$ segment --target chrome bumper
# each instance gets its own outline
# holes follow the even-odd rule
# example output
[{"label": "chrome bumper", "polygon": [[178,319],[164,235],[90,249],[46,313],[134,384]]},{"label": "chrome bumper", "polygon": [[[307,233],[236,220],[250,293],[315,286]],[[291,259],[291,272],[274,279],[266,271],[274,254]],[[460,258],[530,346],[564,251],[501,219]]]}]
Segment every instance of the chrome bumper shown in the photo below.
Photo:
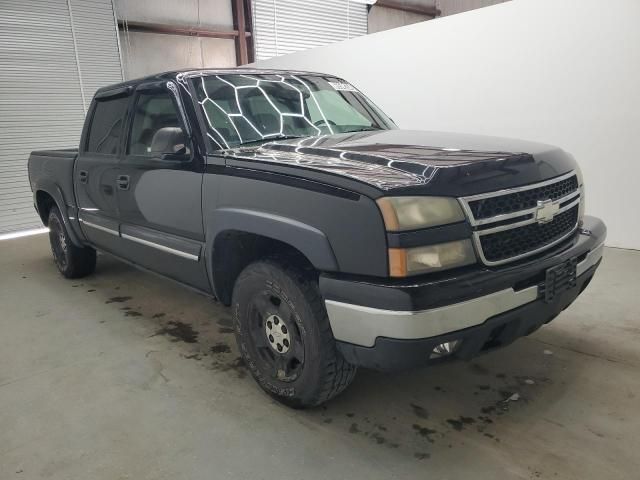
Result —
[{"label": "chrome bumper", "polygon": [[[514,309],[536,300],[539,295],[539,286],[534,286],[517,291],[511,288],[462,302],[428,310],[416,311],[397,311],[380,309],[328,300],[325,303],[331,327],[336,340],[366,347],[373,347],[377,337],[385,337],[397,339],[419,339],[433,337],[479,325],[494,316]],[[576,275],[580,276],[602,258],[604,246],[602,242],[590,251],[585,258],[577,266]]]}]

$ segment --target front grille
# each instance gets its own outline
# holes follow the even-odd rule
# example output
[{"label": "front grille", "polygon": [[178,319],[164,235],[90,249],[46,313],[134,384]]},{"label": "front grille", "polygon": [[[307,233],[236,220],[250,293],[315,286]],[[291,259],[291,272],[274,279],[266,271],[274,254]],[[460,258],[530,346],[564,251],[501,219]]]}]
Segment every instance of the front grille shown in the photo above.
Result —
[{"label": "front grille", "polygon": [[579,222],[581,191],[576,172],[571,172],[551,180],[523,187],[472,196],[460,199],[473,230],[473,238],[476,250],[482,262],[488,265],[500,265],[544,251],[575,232]]},{"label": "front grille", "polygon": [[577,205],[558,215],[550,222],[545,224],[531,223],[521,227],[514,228],[480,236],[480,243],[485,259],[491,262],[497,262],[514,257],[518,257],[528,252],[535,251],[546,245],[550,244],[565,236],[574,229],[577,223],[579,206]]},{"label": "front grille", "polygon": [[491,197],[472,201],[469,202],[469,207],[475,219],[484,219],[493,217],[499,215],[511,213],[536,207],[538,201],[550,199],[555,200],[565,197],[578,189],[578,182],[577,177],[575,174],[558,182],[539,187],[498,196]]}]

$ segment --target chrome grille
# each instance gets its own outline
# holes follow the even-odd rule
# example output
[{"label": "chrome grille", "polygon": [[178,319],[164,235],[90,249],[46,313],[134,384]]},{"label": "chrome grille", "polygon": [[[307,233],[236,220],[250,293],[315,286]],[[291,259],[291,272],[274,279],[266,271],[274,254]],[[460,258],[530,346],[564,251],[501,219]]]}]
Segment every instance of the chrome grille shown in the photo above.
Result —
[{"label": "chrome grille", "polygon": [[551,222],[542,224],[533,223],[520,227],[480,236],[480,245],[487,261],[495,262],[516,257],[535,250],[565,236],[566,233],[572,231],[577,222],[579,208],[577,205],[562,213],[557,215]]},{"label": "chrome grille", "polygon": [[530,256],[543,251],[562,241],[575,232],[579,222],[579,207],[581,192],[576,173],[571,172],[554,179],[536,184],[501,191],[461,198],[460,201],[474,230],[473,237],[476,250],[483,263],[487,265],[499,265]]},{"label": "chrome grille", "polygon": [[577,176],[574,174],[568,178],[551,184],[498,196],[479,199],[469,202],[469,207],[475,219],[479,219],[490,218],[498,215],[510,213],[532,208],[537,207],[537,201],[541,201],[549,199],[556,200],[564,197],[574,192],[578,189],[578,183]]}]

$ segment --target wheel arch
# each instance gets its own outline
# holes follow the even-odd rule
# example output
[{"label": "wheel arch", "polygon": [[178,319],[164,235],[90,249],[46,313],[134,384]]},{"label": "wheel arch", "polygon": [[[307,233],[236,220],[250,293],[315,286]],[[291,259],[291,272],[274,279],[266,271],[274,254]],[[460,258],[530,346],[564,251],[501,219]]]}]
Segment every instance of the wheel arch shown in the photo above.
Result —
[{"label": "wheel arch", "polygon": [[207,229],[207,251],[209,255],[208,267],[211,285],[217,298],[226,305],[230,304],[234,284],[239,274],[249,263],[274,254],[286,254],[303,268],[309,268],[318,271],[338,271],[338,264],[329,241],[325,234],[316,228],[293,219],[255,210],[231,208],[223,208],[215,211]]},{"label": "wheel arch", "polygon": [[69,220],[63,194],[59,186],[54,185],[49,188],[40,187],[35,190],[34,197],[37,212],[44,226],[48,227],[48,218],[51,210],[55,205],[60,212],[66,229],[70,238],[74,245],[82,248],[83,244]]}]

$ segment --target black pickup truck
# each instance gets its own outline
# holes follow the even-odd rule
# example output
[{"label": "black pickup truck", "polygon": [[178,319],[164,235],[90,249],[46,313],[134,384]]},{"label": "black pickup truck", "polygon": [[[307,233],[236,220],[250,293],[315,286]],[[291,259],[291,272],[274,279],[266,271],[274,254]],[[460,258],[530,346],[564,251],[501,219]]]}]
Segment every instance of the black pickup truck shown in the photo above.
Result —
[{"label": "black pickup truck", "polygon": [[391,371],[474,356],[505,345],[551,321],[586,288],[601,260],[606,229],[601,220],[584,215],[584,188],[579,167],[569,154],[553,146],[499,138],[401,130],[369,99],[344,80],[328,75],[302,72],[236,69],[169,72],[100,89],[93,99],[77,150],[36,151],[29,158],[29,174],[37,212],[49,229],[53,256],[61,273],[70,279],[94,272],[97,249],[178,281],[232,306],[236,337],[241,354],[259,385],[278,400],[295,407],[319,405],[340,392],[353,380],[357,366]]}]

